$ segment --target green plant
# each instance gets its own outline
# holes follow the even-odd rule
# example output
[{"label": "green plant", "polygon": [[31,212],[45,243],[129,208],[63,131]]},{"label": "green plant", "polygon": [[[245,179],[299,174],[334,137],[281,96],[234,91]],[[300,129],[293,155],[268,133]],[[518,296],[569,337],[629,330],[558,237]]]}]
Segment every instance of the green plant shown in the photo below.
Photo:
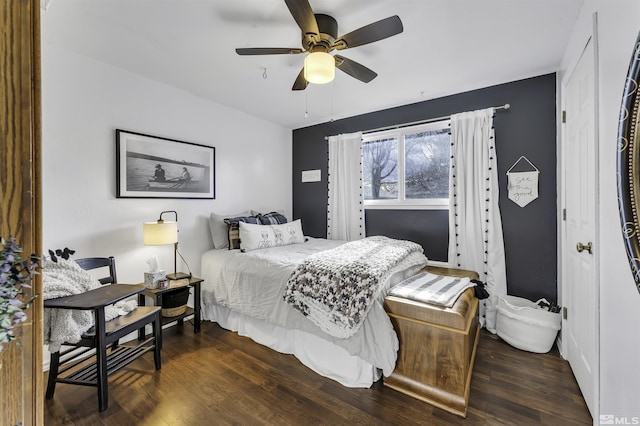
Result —
[{"label": "green plant", "polygon": [[33,298],[26,302],[23,300],[24,288],[30,288],[30,284],[33,274],[37,274],[38,258],[32,254],[26,261],[21,259],[22,249],[13,237],[5,241],[1,236],[0,239],[0,353],[4,344],[15,340],[14,327],[20,323],[26,320],[25,310],[30,306]]}]

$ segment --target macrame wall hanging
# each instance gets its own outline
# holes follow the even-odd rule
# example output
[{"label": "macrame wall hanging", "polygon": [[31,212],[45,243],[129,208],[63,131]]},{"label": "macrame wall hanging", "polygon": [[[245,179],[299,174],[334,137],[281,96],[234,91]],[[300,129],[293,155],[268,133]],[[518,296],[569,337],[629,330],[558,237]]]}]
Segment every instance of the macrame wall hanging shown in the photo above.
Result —
[{"label": "macrame wall hanging", "polygon": [[[507,188],[508,192],[508,198],[510,199],[521,207],[524,207],[531,202],[538,198],[538,180],[540,172],[525,156],[521,156],[511,167],[507,172],[508,180],[508,184]],[[521,160],[525,160],[534,170],[521,172],[514,172],[512,171]]]}]

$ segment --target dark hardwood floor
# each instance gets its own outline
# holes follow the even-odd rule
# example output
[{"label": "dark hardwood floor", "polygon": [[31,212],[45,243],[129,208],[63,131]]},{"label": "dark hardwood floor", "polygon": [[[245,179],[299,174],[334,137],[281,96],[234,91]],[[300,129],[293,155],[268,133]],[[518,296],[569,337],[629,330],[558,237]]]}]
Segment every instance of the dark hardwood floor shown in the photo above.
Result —
[{"label": "dark hardwood floor", "polygon": [[532,354],[515,349],[483,330],[480,340],[472,379],[468,415],[464,419],[385,387],[380,382],[367,389],[352,389],[320,376],[305,367],[293,356],[280,354],[236,334],[222,329],[216,323],[204,322],[200,333],[195,334],[187,322],[184,327],[173,327],[164,331],[161,371],[155,371],[151,353],[110,377],[108,410],[99,414],[95,388],[58,384],[54,398],[45,402],[45,421],[47,425],[223,425],[227,424],[244,425],[341,425],[591,425],[592,421],[569,366],[554,349],[549,354]]}]

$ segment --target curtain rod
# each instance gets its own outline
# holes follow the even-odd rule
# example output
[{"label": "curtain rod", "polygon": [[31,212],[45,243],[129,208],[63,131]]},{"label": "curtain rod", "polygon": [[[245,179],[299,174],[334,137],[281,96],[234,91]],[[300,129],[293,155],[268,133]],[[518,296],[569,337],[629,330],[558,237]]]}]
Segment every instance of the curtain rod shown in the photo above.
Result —
[{"label": "curtain rod", "polygon": [[[381,131],[401,128],[415,125],[424,124],[432,122],[439,121],[451,118],[451,114],[447,116],[437,117],[418,121],[410,122],[389,126],[383,127],[368,130],[361,132],[364,134],[377,132]],[[505,104],[500,106],[492,107],[496,110],[504,109],[506,110],[510,108],[510,103]],[[325,136],[324,139],[328,140],[329,136]]]}]

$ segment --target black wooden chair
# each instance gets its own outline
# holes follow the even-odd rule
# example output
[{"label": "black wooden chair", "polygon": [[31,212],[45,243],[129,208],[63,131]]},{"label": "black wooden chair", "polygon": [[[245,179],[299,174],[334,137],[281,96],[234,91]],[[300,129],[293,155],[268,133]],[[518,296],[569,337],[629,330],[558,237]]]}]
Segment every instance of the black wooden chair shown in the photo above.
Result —
[{"label": "black wooden chair", "polygon": [[[107,258],[88,258],[75,260],[85,271],[100,268],[108,268],[109,275],[99,280],[103,285],[99,288],[77,295],[44,300],[44,308],[92,310],[94,318],[94,326],[84,334],[78,343],[64,344],[65,348],[51,354],[49,374],[46,395],[47,399],[51,399],[54,394],[56,383],[64,383],[98,387],[99,412],[108,408],[108,388],[107,377],[148,352],[153,351],[156,371],[161,368],[160,350],[161,346],[161,306],[139,306],[127,314],[105,322],[105,307],[126,298],[140,293],[145,287],[141,285],[117,284],[115,260],[112,256]],[[119,344],[119,339],[131,333],[143,328],[147,325],[152,325],[152,336],[141,341],[134,339],[126,344]]]}]

